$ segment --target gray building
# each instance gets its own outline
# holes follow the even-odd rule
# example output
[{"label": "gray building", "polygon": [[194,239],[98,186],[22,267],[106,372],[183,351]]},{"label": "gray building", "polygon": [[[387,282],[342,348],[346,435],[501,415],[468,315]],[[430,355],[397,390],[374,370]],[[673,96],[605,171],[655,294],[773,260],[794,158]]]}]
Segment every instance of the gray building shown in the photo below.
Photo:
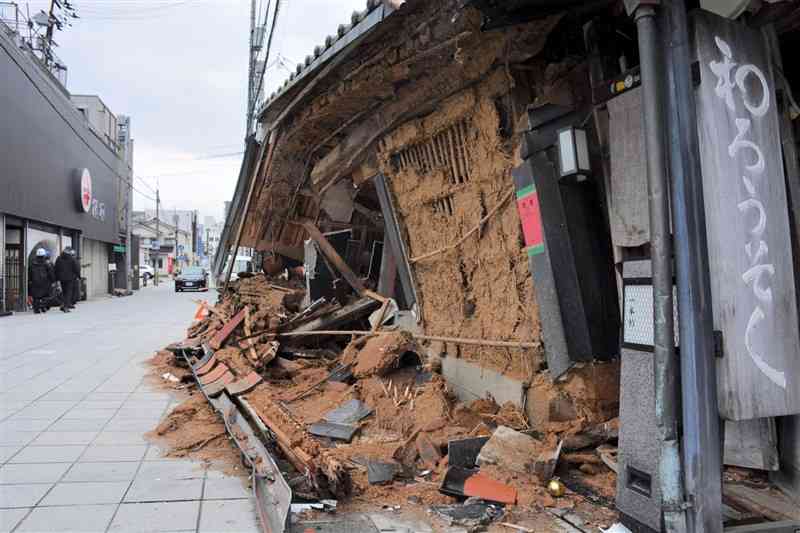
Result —
[{"label": "gray building", "polygon": [[[78,251],[88,298],[107,293],[113,288],[126,288],[130,280],[126,266],[126,251],[132,175],[132,145],[129,119],[93,123],[89,117],[77,109],[67,89],[35,55],[27,42],[18,35],[12,27],[0,21],[0,107],[4,111],[0,124],[0,164],[3,188],[0,203],[0,311],[26,310],[27,304],[27,266],[36,249],[43,246],[54,257],[69,245]],[[102,102],[96,97],[82,97],[82,102]]]}]

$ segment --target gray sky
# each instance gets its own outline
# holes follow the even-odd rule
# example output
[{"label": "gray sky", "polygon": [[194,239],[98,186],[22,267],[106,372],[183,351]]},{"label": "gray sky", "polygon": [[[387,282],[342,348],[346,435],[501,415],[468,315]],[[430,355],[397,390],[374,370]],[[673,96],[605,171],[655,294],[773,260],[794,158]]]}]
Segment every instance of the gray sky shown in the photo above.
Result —
[{"label": "gray sky", "polygon": [[[222,218],[223,201],[231,199],[242,156],[219,157],[243,150],[248,57],[250,0],[71,0],[81,17],[73,26],[56,34],[57,54],[68,66],[68,89],[75,94],[98,94],[114,113],[131,116],[134,151],[134,173],[154,188],[158,175],[163,209],[197,209],[203,214]],[[279,54],[291,69],[341,23],[348,23],[352,11],[365,8],[366,0],[283,0],[270,62]],[[276,65],[267,71],[264,83],[267,95],[289,77],[287,70]],[[135,209],[154,208],[154,202],[135,193],[134,204]],[[31,15],[47,6],[48,0],[31,0]],[[134,186],[147,194],[152,194],[145,184],[136,179]]]}]

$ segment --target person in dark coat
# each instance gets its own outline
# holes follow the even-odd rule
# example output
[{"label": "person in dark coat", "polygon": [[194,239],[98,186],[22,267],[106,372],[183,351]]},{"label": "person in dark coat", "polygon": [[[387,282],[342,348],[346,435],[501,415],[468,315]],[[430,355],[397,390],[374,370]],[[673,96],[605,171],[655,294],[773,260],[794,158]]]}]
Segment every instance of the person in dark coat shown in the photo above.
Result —
[{"label": "person in dark coat", "polygon": [[51,291],[52,284],[56,281],[54,270],[47,256],[47,251],[43,248],[37,248],[35,256],[29,265],[28,276],[28,293],[31,298],[34,312],[36,314],[43,313],[47,311],[49,307],[49,298]]},{"label": "person in dark coat", "polygon": [[61,311],[67,312],[74,307],[74,292],[76,280],[80,278],[80,266],[71,248],[67,246],[55,262],[55,275],[61,285],[62,291],[62,302]]},{"label": "person in dark coat", "polygon": [[81,271],[80,260],[74,248],[69,248],[69,253],[73,260],[73,272],[74,276],[73,291],[70,309],[75,309],[77,303],[81,298]]}]

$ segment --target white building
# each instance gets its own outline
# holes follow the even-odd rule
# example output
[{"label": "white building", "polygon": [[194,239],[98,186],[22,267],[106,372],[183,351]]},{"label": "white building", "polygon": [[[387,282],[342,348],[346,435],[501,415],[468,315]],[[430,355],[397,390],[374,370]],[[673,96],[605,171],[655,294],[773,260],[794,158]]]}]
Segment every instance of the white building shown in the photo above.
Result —
[{"label": "white building", "polygon": [[176,269],[181,270],[184,266],[194,265],[196,260],[192,245],[192,233],[182,230],[171,224],[161,221],[157,224],[155,218],[137,218],[133,224],[132,233],[140,237],[140,252],[138,260],[140,265],[147,264],[158,270],[160,275],[164,276],[174,273]]}]

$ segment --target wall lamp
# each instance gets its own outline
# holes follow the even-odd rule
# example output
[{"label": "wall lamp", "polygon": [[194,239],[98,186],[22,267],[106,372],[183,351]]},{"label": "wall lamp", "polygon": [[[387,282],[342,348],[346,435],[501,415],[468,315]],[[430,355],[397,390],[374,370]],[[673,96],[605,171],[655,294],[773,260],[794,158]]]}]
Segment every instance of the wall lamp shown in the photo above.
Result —
[{"label": "wall lamp", "polygon": [[560,180],[565,181],[581,182],[586,180],[591,171],[586,130],[570,126],[558,130],[557,134],[559,154],[559,164]]}]

